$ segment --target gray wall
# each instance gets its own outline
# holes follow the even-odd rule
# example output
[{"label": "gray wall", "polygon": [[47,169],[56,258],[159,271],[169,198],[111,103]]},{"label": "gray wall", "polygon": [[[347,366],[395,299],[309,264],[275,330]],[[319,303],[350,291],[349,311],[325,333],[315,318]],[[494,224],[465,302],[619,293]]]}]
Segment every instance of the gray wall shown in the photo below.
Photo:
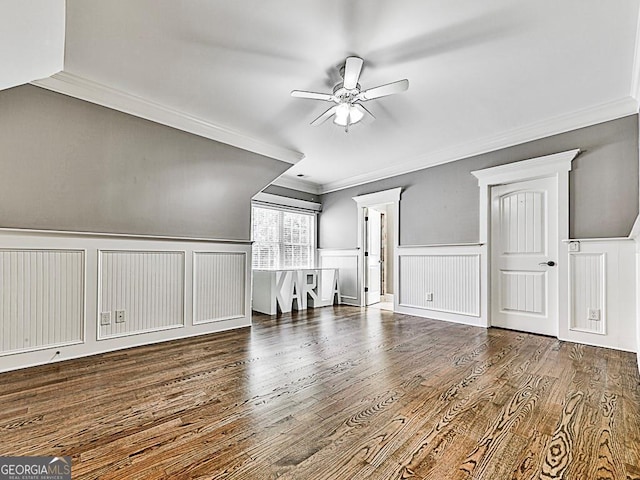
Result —
[{"label": "gray wall", "polygon": [[479,241],[479,192],[476,178],[471,175],[471,171],[579,148],[582,152],[573,163],[573,169],[570,173],[570,234],[572,238],[610,237],[625,236],[629,234],[638,213],[638,116],[627,117],[553,136],[497,151],[328,194],[321,196],[323,207],[320,217],[319,246],[323,248],[354,248],[357,243],[357,211],[353,196],[399,187],[403,188],[400,205],[400,245],[422,245],[446,243],[470,243]]},{"label": "gray wall", "polygon": [[0,177],[0,227],[8,227],[249,240],[250,236],[250,198],[288,168],[288,164],[119,112],[27,85],[0,92],[0,150],[2,170]]}]

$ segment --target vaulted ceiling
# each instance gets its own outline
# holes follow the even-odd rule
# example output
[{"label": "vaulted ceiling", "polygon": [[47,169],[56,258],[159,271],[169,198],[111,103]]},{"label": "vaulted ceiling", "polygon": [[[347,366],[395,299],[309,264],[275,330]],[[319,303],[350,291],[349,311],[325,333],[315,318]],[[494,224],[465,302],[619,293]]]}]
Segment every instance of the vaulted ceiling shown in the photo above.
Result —
[{"label": "vaulted ceiling", "polygon": [[[638,112],[637,44],[638,0],[533,0],[307,0],[302,2],[291,0],[67,0],[64,72],[40,84],[44,86],[291,162],[293,166],[279,183],[324,192],[431,165]],[[315,128],[308,124],[328,107],[326,103],[289,97],[292,89],[329,92],[339,79],[336,67],[351,53],[362,57],[365,62],[360,82],[365,89],[406,77],[411,83],[406,93],[367,102],[377,120],[356,125],[347,133],[330,121]]]}]

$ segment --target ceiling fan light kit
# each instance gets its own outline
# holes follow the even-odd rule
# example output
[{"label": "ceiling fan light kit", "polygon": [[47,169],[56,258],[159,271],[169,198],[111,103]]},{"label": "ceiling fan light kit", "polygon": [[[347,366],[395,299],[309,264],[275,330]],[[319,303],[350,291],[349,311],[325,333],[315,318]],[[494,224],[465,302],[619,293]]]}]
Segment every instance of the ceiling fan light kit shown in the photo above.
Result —
[{"label": "ceiling fan light kit", "polygon": [[337,125],[342,126],[346,128],[351,124],[357,123],[364,118],[364,114],[354,106],[343,103],[336,107],[336,110],[333,121]]},{"label": "ceiling fan light kit", "polygon": [[336,104],[324,112],[311,123],[312,126],[320,125],[333,115],[333,123],[345,128],[345,132],[348,132],[350,126],[359,122],[367,115],[375,119],[373,114],[363,106],[362,102],[406,91],[410,83],[405,79],[362,91],[358,82],[364,61],[359,57],[352,56],[346,58],[344,66],[339,71],[344,80],[338,83],[331,94],[294,90],[290,93],[292,97],[332,102]]}]

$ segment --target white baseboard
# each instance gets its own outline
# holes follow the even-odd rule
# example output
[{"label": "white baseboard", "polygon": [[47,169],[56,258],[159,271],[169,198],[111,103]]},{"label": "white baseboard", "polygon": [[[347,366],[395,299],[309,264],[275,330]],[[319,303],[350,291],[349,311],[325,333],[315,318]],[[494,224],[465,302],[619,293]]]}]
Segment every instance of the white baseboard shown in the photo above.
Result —
[{"label": "white baseboard", "polygon": [[558,340],[573,343],[602,348],[605,348],[620,351],[635,353],[635,350],[624,347],[621,347],[614,344],[609,344],[606,342],[598,342],[590,341],[578,340],[574,338],[564,338],[558,337]]},{"label": "white baseboard", "polygon": [[402,305],[398,305],[395,310],[395,313],[405,314],[437,320],[486,328],[487,326],[480,317],[449,313],[437,311],[406,306]]},{"label": "white baseboard", "polygon": [[343,297],[342,296],[341,303],[342,304],[352,306],[359,307],[361,306],[358,301],[357,299],[346,299]]},{"label": "white baseboard", "polygon": [[[104,341],[97,344],[92,344],[90,350],[78,345],[76,349],[67,346],[62,352],[61,348],[28,352],[29,354],[20,354],[4,357],[2,361],[8,364],[0,366],[0,373],[47,364],[54,363],[107,353],[120,350],[161,343],[227,331],[251,326],[251,317],[217,322],[215,328],[203,329],[189,333],[185,333],[181,330],[172,330],[173,335],[160,335],[165,332],[155,332],[139,335],[140,341],[134,341],[110,343]],[[18,363],[10,363],[9,359],[21,357]],[[61,351],[61,355],[56,355],[57,351]],[[154,336],[153,333],[161,334]]]}]

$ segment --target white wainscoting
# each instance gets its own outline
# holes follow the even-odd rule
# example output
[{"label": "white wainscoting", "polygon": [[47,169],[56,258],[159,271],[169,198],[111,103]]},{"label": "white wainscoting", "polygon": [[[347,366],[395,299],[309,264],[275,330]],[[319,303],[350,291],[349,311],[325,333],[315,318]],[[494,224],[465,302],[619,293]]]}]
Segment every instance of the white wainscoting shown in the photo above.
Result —
[{"label": "white wainscoting", "polygon": [[358,249],[318,249],[318,255],[320,268],[329,268],[338,269],[339,273],[341,297],[341,303],[356,306],[360,306],[361,302],[359,286],[359,275],[360,270]]},{"label": "white wainscoting", "polygon": [[[439,255],[404,255],[400,255],[400,280],[401,290],[399,304],[405,306],[464,315],[479,316],[479,255],[474,254],[464,255],[455,254]],[[432,300],[427,300],[427,292],[432,296]]]},{"label": "white wainscoting", "polygon": [[[573,253],[569,255],[570,307],[570,330],[606,335],[607,312],[605,299],[606,287],[606,253]],[[589,310],[597,310],[600,320],[589,320]]]},{"label": "white wainscoting", "polygon": [[246,277],[247,265],[247,254],[243,252],[203,252],[194,252],[194,283],[193,294],[194,323],[199,324],[241,318],[246,315],[245,304],[247,285]]},{"label": "white wainscoting", "polygon": [[[110,315],[110,325],[100,325],[99,339],[144,333],[184,326],[185,251],[132,251],[122,250],[120,251],[99,251],[99,285],[98,318],[105,313]],[[119,322],[115,318],[118,311],[124,312],[125,322]]]},{"label": "white wainscoting", "polygon": [[[482,245],[438,245],[414,247],[400,246],[398,250],[398,284],[399,290],[396,295],[398,299],[397,312],[460,323],[482,326],[486,326],[486,317],[481,310],[481,270],[483,250]],[[428,301],[427,294],[432,294],[432,299]]]},{"label": "white wainscoting", "polygon": [[[250,264],[251,246],[249,242],[230,242],[57,232],[42,232],[0,229],[0,371],[4,371],[142,345],[231,329],[250,325]],[[100,315],[110,311],[110,325],[101,325]],[[125,310],[125,322],[116,322],[116,310]]]},{"label": "white wainscoting", "polygon": [[82,342],[84,334],[84,299],[85,250],[3,249],[0,254],[0,355],[37,350],[49,347],[55,347]]},{"label": "white wainscoting", "polygon": [[[571,241],[579,245],[579,252],[568,252],[569,268],[569,311],[566,319],[561,315],[559,337],[564,340],[629,351],[636,351],[636,329],[635,325],[636,311],[636,287],[635,244],[631,239],[622,238],[618,239],[577,239]],[[589,309],[599,309],[601,320],[595,321],[588,318]]]},{"label": "white wainscoting", "polygon": [[636,338],[636,353],[638,368],[640,372],[640,216],[638,216],[634,224],[631,232],[629,238],[633,240],[635,245],[635,268],[636,266],[635,287],[636,309],[635,316]]}]

